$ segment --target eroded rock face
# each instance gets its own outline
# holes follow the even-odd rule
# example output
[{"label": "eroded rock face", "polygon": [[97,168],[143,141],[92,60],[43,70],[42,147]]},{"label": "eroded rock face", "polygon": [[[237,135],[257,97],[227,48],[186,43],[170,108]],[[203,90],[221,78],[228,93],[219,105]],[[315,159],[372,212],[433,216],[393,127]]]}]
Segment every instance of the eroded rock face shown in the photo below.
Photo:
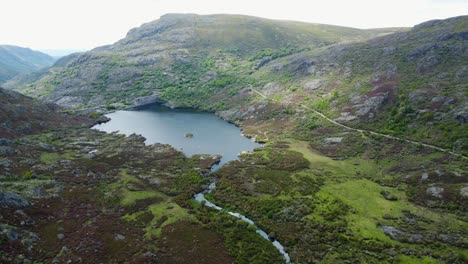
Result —
[{"label": "eroded rock face", "polygon": [[155,103],[161,103],[162,101],[159,95],[160,94],[153,94],[153,95],[142,97],[136,98],[134,101],[134,105],[137,106],[141,106],[150,104]]},{"label": "eroded rock face", "polygon": [[0,191],[0,208],[22,208],[30,206],[30,202],[20,196],[12,192],[1,190]]}]

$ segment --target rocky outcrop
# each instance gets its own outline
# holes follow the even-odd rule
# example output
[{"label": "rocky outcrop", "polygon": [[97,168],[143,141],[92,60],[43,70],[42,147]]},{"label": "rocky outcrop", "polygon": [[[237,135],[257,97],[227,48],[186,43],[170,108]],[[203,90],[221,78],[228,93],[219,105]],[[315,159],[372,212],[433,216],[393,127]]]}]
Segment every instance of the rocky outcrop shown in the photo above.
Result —
[{"label": "rocky outcrop", "polygon": [[139,97],[134,100],[134,106],[139,107],[137,106],[142,106],[155,103],[162,103],[163,101],[160,97],[159,93],[155,93],[155,94],[149,96]]},{"label": "rocky outcrop", "polygon": [[17,209],[26,207],[30,206],[30,203],[25,199],[15,193],[7,191],[1,190],[0,191],[0,208],[13,208]]}]

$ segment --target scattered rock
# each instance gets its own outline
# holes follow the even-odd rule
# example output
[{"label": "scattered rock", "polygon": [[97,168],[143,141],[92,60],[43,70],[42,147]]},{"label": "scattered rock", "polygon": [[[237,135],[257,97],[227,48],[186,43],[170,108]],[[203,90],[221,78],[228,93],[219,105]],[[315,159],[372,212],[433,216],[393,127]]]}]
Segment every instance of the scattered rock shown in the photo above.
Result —
[{"label": "scattered rock", "polygon": [[420,243],[424,241],[424,236],[420,234],[412,234],[400,231],[400,230],[394,227],[390,226],[381,226],[380,229],[387,235],[394,240],[402,242],[416,243]]},{"label": "scattered rock", "polygon": [[459,239],[456,237],[451,235],[443,234],[439,234],[437,237],[439,240],[445,243],[453,244],[457,242]]},{"label": "scattered rock", "polygon": [[396,240],[404,233],[394,227],[390,226],[383,226],[379,228],[384,232],[384,233],[392,238],[392,239]]},{"label": "scattered rock", "polygon": [[12,163],[12,161],[6,158],[0,158],[0,166],[6,168],[7,168],[11,167]]}]

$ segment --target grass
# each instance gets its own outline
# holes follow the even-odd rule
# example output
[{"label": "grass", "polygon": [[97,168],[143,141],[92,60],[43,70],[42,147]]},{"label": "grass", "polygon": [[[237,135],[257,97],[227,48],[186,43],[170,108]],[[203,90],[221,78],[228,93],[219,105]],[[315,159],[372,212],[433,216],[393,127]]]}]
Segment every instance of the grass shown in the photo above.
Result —
[{"label": "grass", "polygon": [[45,152],[41,154],[40,158],[41,162],[48,164],[50,164],[59,161],[61,159],[61,155],[57,153],[49,153]]},{"label": "grass", "polygon": [[[300,152],[311,163],[310,167],[324,171],[328,173],[324,184],[316,194],[319,201],[315,211],[307,217],[311,219],[323,220],[320,214],[330,209],[330,201],[337,199],[350,207],[350,213],[346,215],[348,226],[355,236],[365,239],[375,239],[392,244],[398,243],[387,236],[379,229],[378,224],[396,225],[395,223],[386,221],[382,216],[387,215],[401,219],[405,217],[403,212],[409,212],[428,221],[418,221],[418,225],[426,232],[439,232],[443,230],[450,232],[468,230],[468,223],[458,220],[456,215],[448,213],[442,213],[410,203],[406,194],[406,185],[401,184],[397,187],[390,187],[382,186],[371,180],[387,177],[379,166],[388,166],[392,164],[388,161],[380,162],[378,167],[374,160],[366,160],[356,157],[345,160],[335,160],[321,155],[309,149],[307,142],[295,141],[290,141],[290,149]],[[389,201],[382,196],[381,191],[387,191],[399,199],[395,201]],[[355,175],[358,171],[360,175],[358,179]],[[369,174],[368,179],[362,178]]]},{"label": "grass", "polygon": [[[154,217],[151,225],[146,228],[147,233],[146,234],[148,238],[152,235],[160,236],[162,228],[167,225],[174,223],[181,220],[185,220],[196,221],[196,218],[192,215],[188,214],[188,211],[170,200],[155,204],[148,207],[149,211],[153,214]],[[155,229],[153,226],[158,223],[163,216],[167,217],[167,219]]]}]

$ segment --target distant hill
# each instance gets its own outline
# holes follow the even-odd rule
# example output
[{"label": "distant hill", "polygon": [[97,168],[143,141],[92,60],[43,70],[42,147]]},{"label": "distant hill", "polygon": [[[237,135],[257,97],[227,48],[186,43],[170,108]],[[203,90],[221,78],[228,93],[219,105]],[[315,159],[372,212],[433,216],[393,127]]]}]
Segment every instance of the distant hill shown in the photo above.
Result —
[{"label": "distant hill", "polygon": [[62,57],[67,56],[74,53],[83,52],[87,50],[81,49],[41,49],[40,51],[46,54],[51,56],[56,59],[58,59]]},{"label": "distant hill", "polygon": [[48,55],[41,52],[32,50],[28,48],[21,47],[8,45],[0,45],[0,83],[2,83],[21,73],[26,73],[34,71],[51,65],[55,62],[54,58]]}]

